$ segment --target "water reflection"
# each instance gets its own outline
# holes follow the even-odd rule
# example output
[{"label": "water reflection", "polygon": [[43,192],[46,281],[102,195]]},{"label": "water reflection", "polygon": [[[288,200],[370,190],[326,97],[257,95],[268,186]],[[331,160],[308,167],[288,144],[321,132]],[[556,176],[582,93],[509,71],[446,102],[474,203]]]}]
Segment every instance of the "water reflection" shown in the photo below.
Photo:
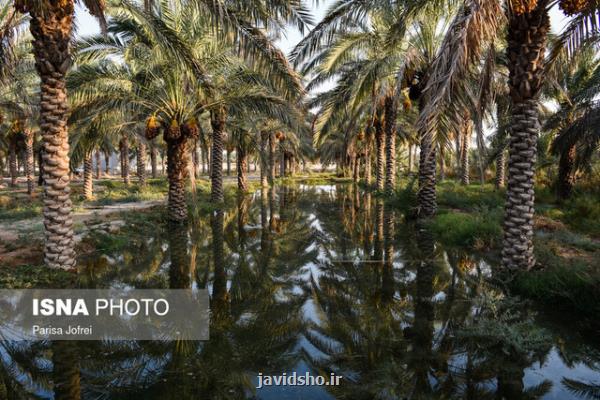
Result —
[{"label": "water reflection", "polygon": [[[211,338],[204,342],[175,342],[11,343],[1,342],[0,398],[113,399],[403,399],[478,399],[595,398],[600,380],[600,351],[567,328],[552,324],[525,304],[506,296],[489,282],[490,267],[481,257],[458,249],[442,249],[425,226],[408,225],[382,199],[361,191],[357,186],[292,187],[263,189],[251,196],[237,198],[235,207],[195,217],[189,226],[157,226],[149,232],[131,232],[125,251],[82,262],[81,287],[133,286],[137,287],[206,288],[210,290]],[[343,376],[340,386],[306,387],[266,387],[256,391],[258,373],[278,375],[295,373],[328,376],[333,373]]]}]

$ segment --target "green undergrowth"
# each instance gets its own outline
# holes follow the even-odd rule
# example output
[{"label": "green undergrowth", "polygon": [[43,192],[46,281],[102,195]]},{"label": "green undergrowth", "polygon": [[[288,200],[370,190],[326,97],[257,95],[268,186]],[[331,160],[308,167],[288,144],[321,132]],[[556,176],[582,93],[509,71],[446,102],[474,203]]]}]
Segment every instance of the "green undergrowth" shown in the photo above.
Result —
[{"label": "green undergrowth", "polygon": [[[540,269],[516,275],[510,287],[521,295],[538,300],[545,304],[555,304],[588,315],[597,315],[600,311],[600,239],[600,200],[597,190],[590,189],[586,192],[576,191],[573,198],[560,204],[556,202],[553,192],[547,188],[536,188],[536,212],[537,216],[535,243],[535,253]],[[440,182],[437,188],[438,212],[428,223],[438,241],[447,246],[465,248],[484,253],[499,260],[502,239],[502,222],[505,191],[496,191],[492,184],[462,186],[456,182]],[[416,182],[398,191],[390,201],[392,205],[409,213],[416,207]]]},{"label": "green undergrowth", "polygon": [[72,287],[76,280],[76,275],[70,272],[54,269],[50,269],[43,265],[22,265],[17,267],[5,268],[0,268],[0,288],[5,289],[18,289],[41,288],[57,288]]},{"label": "green undergrowth", "polygon": [[309,173],[307,174],[299,174],[295,176],[289,176],[284,178],[280,178],[276,179],[276,184],[280,185],[284,185],[288,186],[296,184],[317,185],[325,185],[343,183],[351,183],[353,178],[345,177],[340,177],[333,173]]}]

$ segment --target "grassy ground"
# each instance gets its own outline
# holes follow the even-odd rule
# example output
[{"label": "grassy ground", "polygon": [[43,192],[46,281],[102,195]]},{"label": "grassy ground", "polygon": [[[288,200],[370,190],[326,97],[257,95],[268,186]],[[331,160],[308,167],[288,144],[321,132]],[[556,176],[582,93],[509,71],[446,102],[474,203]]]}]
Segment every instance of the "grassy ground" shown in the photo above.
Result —
[{"label": "grassy ground", "polygon": [[[591,188],[580,190],[568,201],[558,204],[548,188],[537,188],[535,252],[540,269],[519,274],[510,282],[510,287],[520,294],[559,306],[564,306],[589,314],[600,313],[600,192]],[[446,245],[473,249],[498,262],[502,241],[502,221],[504,202],[504,191],[496,191],[493,185],[474,185],[464,186],[446,180],[438,185],[438,197],[439,213],[428,223],[438,240]],[[407,210],[414,205],[414,190],[408,189],[399,192],[392,201],[396,206]]]}]

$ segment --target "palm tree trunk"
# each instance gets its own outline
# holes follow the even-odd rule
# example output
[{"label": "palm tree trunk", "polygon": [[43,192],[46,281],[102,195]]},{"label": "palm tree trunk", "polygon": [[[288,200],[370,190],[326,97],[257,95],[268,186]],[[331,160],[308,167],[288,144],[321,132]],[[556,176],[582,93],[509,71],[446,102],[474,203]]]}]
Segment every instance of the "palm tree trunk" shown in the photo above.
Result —
[{"label": "palm tree trunk", "polygon": [[509,84],[512,103],[509,154],[508,182],[504,221],[504,236],[502,254],[502,265],[509,269],[529,270],[536,264],[533,252],[534,216],[534,179],[537,148],[537,139],[540,128],[539,119],[539,94],[544,80],[544,61],[545,48],[549,27],[549,18],[547,8],[548,0],[540,0],[532,11],[520,15],[515,12],[510,13],[509,18],[508,36]]},{"label": "palm tree trunk", "polygon": [[386,160],[385,192],[389,195],[393,193],[395,187],[396,165],[396,127],[397,107],[394,95],[388,95],[385,100],[385,138]]},{"label": "palm tree trunk", "polygon": [[29,130],[25,130],[26,161],[25,166],[27,181],[27,191],[30,196],[33,195],[34,189],[34,164],[33,143],[34,137],[33,132]]},{"label": "palm tree trunk", "polygon": [[139,138],[137,149],[137,174],[139,181],[139,186],[145,186],[146,182],[146,145],[144,141]]},{"label": "palm tree trunk", "polygon": [[[434,132],[428,128],[420,131],[420,149],[419,172],[419,187],[417,196],[418,204],[418,209],[417,213],[419,217],[432,217],[437,211],[436,186],[436,147],[434,141]],[[421,98],[419,109],[424,111],[425,107],[423,99]]]},{"label": "palm tree trunk", "polygon": [[273,186],[275,177],[275,157],[276,143],[275,132],[269,132],[269,160],[269,185]]},{"label": "palm tree trunk", "polygon": [[187,138],[183,135],[177,139],[173,140],[167,140],[167,172],[169,185],[168,198],[168,219],[173,222],[184,222],[187,218],[187,207],[185,191],[185,186],[188,174],[188,160],[189,152],[187,148]]},{"label": "palm tree trunk", "polygon": [[120,142],[121,166],[121,174],[124,184],[129,185],[130,181],[129,160],[129,141],[127,137],[123,136]]},{"label": "palm tree trunk", "polygon": [[469,168],[469,147],[472,135],[473,123],[470,119],[465,119],[465,122],[462,134],[460,157],[461,185],[470,185]]},{"label": "palm tree trunk", "polygon": [[215,111],[211,112],[211,123],[213,131],[212,140],[213,138],[211,170],[211,201],[213,202],[220,203],[224,201],[223,182],[223,173],[222,168],[223,158],[224,130],[226,115],[225,109],[220,109]]},{"label": "palm tree trunk", "polygon": [[192,151],[194,170],[194,174],[195,178],[199,178],[200,174],[200,149],[199,145],[198,140],[194,140],[193,151]]},{"label": "palm tree trunk", "polygon": [[377,115],[374,122],[375,131],[376,147],[377,154],[376,165],[376,189],[380,191],[384,190],[385,163],[385,135],[380,115]]},{"label": "palm tree trunk", "polygon": [[558,178],[557,187],[557,196],[559,201],[561,201],[569,198],[571,194],[575,179],[574,174],[576,154],[576,147],[573,143],[567,150],[567,151],[561,154],[559,160]]},{"label": "palm tree trunk", "polygon": [[[44,176],[44,209],[45,245],[44,256],[46,265],[52,268],[71,268],[75,266],[75,256],[73,235],[72,206],[70,196],[69,155],[68,131],[67,127],[68,107],[65,78],[71,63],[70,45],[73,24],[74,6],[72,1],[63,1],[59,2],[44,2],[43,12],[23,9],[19,11],[28,11],[31,17],[29,26],[33,37],[33,51],[36,62],[36,68],[41,79],[40,90],[40,126],[42,135]],[[28,3],[18,2],[18,9]]]},{"label": "palm tree trunk", "polygon": [[101,152],[97,151],[95,153],[95,163],[96,171],[95,169],[96,174],[96,178],[97,180],[101,178],[101,158],[100,153]]},{"label": "palm tree trunk", "polygon": [[91,200],[93,196],[93,174],[92,155],[91,151],[85,153],[84,160],[84,177],[83,192],[85,200]]},{"label": "palm tree trunk", "polygon": [[158,175],[157,166],[157,159],[158,153],[156,145],[153,140],[151,143],[150,151],[151,165],[151,170],[152,178],[156,179]]},{"label": "palm tree trunk", "polygon": [[16,142],[15,138],[11,137],[8,144],[9,150],[9,167],[11,179],[10,186],[15,187],[17,186],[18,167],[17,166]]},{"label": "palm tree trunk", "polygon": [[260,151],[259,153],[260,171],[261,187],[265,188],[269,186],[268,177],[268,163],[266,158],[267,152],[268,140],[269,134],[265,131],[260,132]]},{"label": "palm tree trunk", "polygon": [[495,185],[496,189],[499,189],[505,185],[505,177],[506,155],[506,151],[502,150],[496,159],[496,174]]},{"label": "palm tree trunk", "polygon": [[236,150],[237,162],[237,171],[238,189],[244,192],[248,190],[247,175],[246,177],[247,171],[247,155],[246,150],[242,145],[238,145]]}]

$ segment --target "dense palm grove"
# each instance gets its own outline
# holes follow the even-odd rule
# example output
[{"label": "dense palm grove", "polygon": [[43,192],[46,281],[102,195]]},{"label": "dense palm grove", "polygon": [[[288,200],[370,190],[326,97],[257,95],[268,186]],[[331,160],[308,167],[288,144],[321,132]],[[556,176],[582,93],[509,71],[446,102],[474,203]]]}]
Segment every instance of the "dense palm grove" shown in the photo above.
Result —
[{"label": "dense palm grove", "polygon": [[[390,195],[397,189],[396,177],[418,170],[416,218],[428,218],[436,214],[436,181],[451,175],[468,185],[474,158],[482,184],[493,170],[497,187],[507,184],[502,263],[509,269],[531,269],[535,264],[533,253],[534,184],[536,175],[547,177],[560,199],[569,198],[577,179],[591,179],[599,136],[593,130],[599,72],[595,60],[596,2],[560,0],[558,7],[572,18],[560,37],[550,35],[549,9],[556,4],[548,1],[345,1],[333,5],[326,16],[291,52],[290,62],[274,44],[272,35],[289,23],[307,32],[314,23],[302,2],[226,2],[198,1],[165,2],[83,2],[101,23],[102,35],[73,40],[74,2],[4,2],[2,9],[2,169],[8,168],[11,186],[16,183],[19,163],[27,178],[28,192],[34,194],[36,160],[44,189],[45,263],[55,269],[75,266],[69,176],[82,163],[85,198],[93,198],[93,157],[99,178],[102,155],[120,154],[123,181],[130,182],[129,157],[135,151],[139,183],[145,185],[148,152],[153,176],[157,176],[159,154],[166,160],[169,185],[169,220],[183,221],[187,219],[186,188],[189,173],[209,165],[213,202],[223,201],[223,151],[227,153],[227,172],[231,169],[232,153],[236,158],[239,188],[247,191],[249,158],[260,166],[261,185],[273,185],[277,164],[295,170],[299,162],[317,161],[336,166],[339,173]],[[536,171],[540,152],[545,160],[544,170]],[[318,91],[321,84],[329,82],[330,89]]]},{"label": "dense palm grove", "polygon": [[[591,212],[600,213],[598,197],[600,62],[598,56],[600,5],[596,0],[343,0],[334,1],[319,22],[311,14],[311,3],[298,0],[81,0],[0,0],[0,205],[15,192],[41,204],[43,219],[43,269],[76,279],[79,287],[99,287],[113,283],[137,287],[210,288],[211,292],[211,340],[204,345],[188,343],[74,346],[70,343],[0,344],[0,391],[19,399],[53,390],[55,398],[188,398],[200,392],[210,398],[243,398],[247,372],[289,367],[300,358],[316,371],[354,371],[361,378],[333,391],[341,398],[541,398],[557,383],[544,380],[526,389],[523,383],[526,368],[559,348],[563,364],[581,363],[598,372],[598,350],[568,347],[532,328],[529,307],[503,295],[500,285],[524,284],[533,298],[541,292],[572,302],[579,309],[598,310],[598,224]],[[74,208],[102,206],[113,186],[148,194],[164,182],[167,203],[164,215],[146,214],[124,216],[124,232],[104,236],[93,232],[80,248]],[[571,268],[565,260],[578,257],[588,265],[551,279],[537,273],[550,270],[548,257],[537,260],[540,210],[549,232],[561,231],[563,248],[541,249],[558,257],[560,267]],[[91,37],[76,34],[75,7],[83,7],[96,18],[102,32]],[[599,385],[562,377],[564,389],[583,398],[597,398]],[[304,37],[287,55],[276,45],[285,30],[297,29]],[[567,207],[578,208],[585,239],[567,230]],[[463,251],[465,247],[491,253],[495,281],[487,280],[487,257]],[[52,356],[54,387],[49,390],[47,358]],[[551,14],[570,17],[551,29]],[[99,253],[77,253],[91,241]],[[310,181],[324,179],[330,186],[311,188]],[[442,239],[456,246],[447,250],[435,242]],[[460,230],[473,221],[478,232]],[[540,289],[526,280],[541,277]],[[563,217],[561,225],[548,217],[557,214]],[[496,203],[505,204],[495,221]],[[495,379],[495,392],[484,382]],[[122,269],[106,260],[120,260]],[[99,363],[96,354],[110,355]]]}]

